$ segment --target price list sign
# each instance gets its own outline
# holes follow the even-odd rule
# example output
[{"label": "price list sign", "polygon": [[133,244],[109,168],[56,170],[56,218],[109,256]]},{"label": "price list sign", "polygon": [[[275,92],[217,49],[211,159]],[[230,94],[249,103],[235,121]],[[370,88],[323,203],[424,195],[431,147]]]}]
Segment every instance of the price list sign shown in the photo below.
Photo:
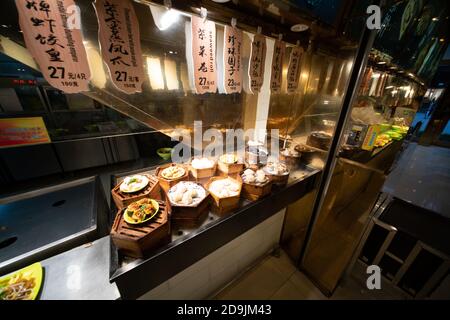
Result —
[{"label": "price list sign", "polygon": [[300,66],[301,57],[303,52],[303,51],[302,47],[296,46],[297,47],[293,47],[290,56],[287,78],[287,92],[289,93],[293,93],[297,90],[299,82]]},{"label": "price list sign", "polygon": [[223,53],[224,61],[224,89],[227,94],[234,93],[240,93],[242,89],[242,62],[241,58],[242,42],[242,31],[236,28],[229,26],[225,26],[224,33],[224,55]]},{"label": "price list sign", "polygon": [[282,70],[285,51],[286,46],[284,42],[276,40],[274,46],[274,50],[272,62],[271,83],[270,81],[271,89],[271,93],[281,93],[282,77]]},{"label": "price list sign", "polygon": [[211,93],[215,93],[217,89],[216,76],[217,78],[216,63],[216,31],[214,22],[206,20],[203,18],[192,16],[191,21],[192,52],[193,62],[193,70],[195,90],[197,94]]},{"label": "price list sign", "polygon": [[81,30],[77,28],[77,24],[71,23],[74,19],[79,19],[75,4],[73,0],[16,0],[16,5],[19,15],[19,23],[24,36],[25,44],[35,60],[47,82],[54,87],[67,93],[76,93],[89,90],[88,84],[91,76],[84,46],[82,40]]},{"label": "price list sign", "polygon": [[144,80],[144,73],[140,41],[138,21],[131,1],[127,0],[96,0],[95,6],[99,27],[99,39],[103,61],[107,64],[110,76],[113,83],[116,88],[128,94],[138,93],[142,91],[142,84]]},{"label": "price list sign", "polygon": [[251,53],[249,66],[250,88],[252,92],[259,92],[262,86],[264,79],[265,60],[266,52],[266,42],[265,37],[259,34],[256,34],[251,44]]}]

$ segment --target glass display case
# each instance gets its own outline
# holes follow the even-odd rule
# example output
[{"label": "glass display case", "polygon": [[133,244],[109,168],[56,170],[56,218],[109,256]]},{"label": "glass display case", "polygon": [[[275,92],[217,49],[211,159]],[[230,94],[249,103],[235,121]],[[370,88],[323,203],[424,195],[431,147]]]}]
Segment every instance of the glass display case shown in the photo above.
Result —
[{"label": "glass display case", "polygon": [[[116,283],[123,298],[137,298],[286,208],[281,243],[296,264],[300,264],[328,293],[335,287],[365,220],[366,207],[372,202],[393,156],[400,147],[424,90],[420,79],[390,64],[381,64],[377,50],[368,57],[373,38],[364,27],[367,1],[336,1],[329,7],[325,2],[315,6],[297,1],[274,1],[270,4],[254,1],[220,4],[209,1],[178,1],[168,6],[168,1],[129,1],[137,16],[131,21],[138,25],[144,77],[141,92],[129,94],[119,89],[102,54],[98,17],[91,0],[78,0],[83,42],[92,75],[87,91],[80,93],[65,93],[49,85],[33,59],[34,52],[26,47],[23,32],[20,28],[14,0],[0,3],[0,14],[4,23],[0,28],[0,62],[18,68],[23,75],[14,75],[20,86],[1,81],[0,93],[6,98],[0,102],[2,118],[41,116],[52,140],[44,146],[65,154],[66,158],[53,161],[67,174],[57,179],[48,172],[44,175],[47,183],[55,183],[81,174],[101,176],[103,189],[108,199],[111,220],[109,241],[98,240],[95,250],[110,252],[108,281]],[[213,23],[218,41],[224,41],[225,28],[231,24],[242,31],[242,91],[229,94],[219,91],[197,95],[192,80],[191,44],[188,31],[192,18],[199,17]],[[251,91],[250,66],[257,36],[262,36],[265,44],[265,56],[260,90]],[[282,82],[279,90],[271,90],[271,77],[279,40],[287,46],[280,67]],[[293,64],[292,57],[300,48],[301,54],[296,87],[288,89],[287,78]],[[342,238],[324,237],[323,233],[342,234]],[[353,206],[351,214],[339,214]],[[8,156],[16,150],[2,149]],[[331,274],[326,267],[336,264]],[[307,240],[306,254],[300,257]],[[209,155],[201,153],[213,149]],[[351,225],[357,219],[361,224]]]},{"label": "glass display case", "polygon": [[[289,10],[277,3],[291,25],[300,21],[312,26],[301,33],[282,25],[268,7],[264,17],[253,16],[254,3],[220,5],[201,2],[208,10],[207,19],[214,22],[217,38],[223,38],[224,29],[233,18],[237,18],[237,27],[243,31],[242,45],[243,81],[247,81],[252,42],[256,34],[264,35],[266,50],[262,87],[259,92],[251,92],[244,86],[242,92],[229,94],[217,93],[195,94],[190,81],[186,28],[192,17],[201,14],[200,7],[187,2],[168,9],[153,1],[132,1],[139,27],[145,80],[140,93],[126,94],[115,86],[101,55],[98,21],[90,0],[81,0],[76,3],[80,7],[83,41],[92,75],[88,91],[78,94],[66,94],[48,85],[39,71],[25,43],[15,14],[9,14],[1,31],[1,51],[5,61],[27,70],[32,74],[33,86],[21,86],[15,91],[23,110],[13,113],[15,103],[2,104],[3,117],[11,117],[36,112],[43,117],[53,142],[157,131],[184,143],[213,128],[226,142],[221,151],[230,151],[244,156],[231,162],[213,154],[214,167],[197,167],[189,156],[182,159],[188,162],[170,165],[168,160],[114,172],[105,186],[114,220],[111,226],[111,241],[110,280],[117,283],[123,297],[136,297],[215,250],[307,194],[314,194],[324,166],[359,48],[359,34],[353,39],[328,35],[344,27],[343,13],[348,11],[348,4],[339,6],[330,25],[319,23],[311,24],[313,18],[307,14],[298,18],[288,14]],[[281,64],[282,80],[278,93],[271,92],[270,81],[276,40],[282,39],[287,47]],[[123,220],[136,218],[130,206],[145,201],[146,197],[154,198],[157,202],[147,203],[159,218],[150,221],[149,228]],[[196,185],[197,195],[206,189],[207,201],[200,201],[198,206],[183,206],[185,195],[171,195],[180,180],[188,186]],[[291,56],[296,45],[302,48],[297,88],[288,92],[286,77],[291,63]],[[225,138],[230,129],[252,130],[240,147]],[[158,12],[173,12],[170,26],[163,28],[158,24]],[[128,193],[120,187],[146,180],[144,189]],[[189,146],[185,151],[201,152],[212,140],[204,139],[200,145]],[[157,266],[161,275],[155,278],[142,277],[142,273]],[[17,12],[13,1],[2,3],[3,12]],[[187,251],[194,253],[182,261],[175,258]],[[195,203],[197,197],[191,194],[186,201]],[[164,259],[176,259],[176,263],[167,264]],[[226,186],[216,186],[221,180],[226,180]],[[171,175],[183,172],[177,180]],[[309,217],[311,210],[307,209],[303,211]],[[226,197],[222,193],[224,188],[228,190]],[[234,183],[240,188],[231,190]],[[268,157],[274,164],[266,163]]]}]

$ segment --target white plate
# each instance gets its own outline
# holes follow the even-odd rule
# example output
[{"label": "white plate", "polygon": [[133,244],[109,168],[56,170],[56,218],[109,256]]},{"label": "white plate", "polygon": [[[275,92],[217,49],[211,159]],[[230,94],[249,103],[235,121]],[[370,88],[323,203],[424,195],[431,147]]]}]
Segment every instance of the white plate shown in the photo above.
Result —
[{"label": "white plate", "polygon": [[[135,175],[127,177],[126,177],[123,181],[120,186],[120,191],[126,193],[132,193],[137,192],[143,189],[148,185],[149,181],[149,180],[146,176],[142,175]],[[132,180],[130,179],[136,178],[141,180],[141,182],[139,183],[134,182],[130,185],[127,185],[127,181]]]},{"label": "white plate", "polygon": [[[168,196],[170,201],[173,206],[190,207],[194,207],[198,205],[206,196],[206,191],[203,187],[198,184],[194,182],[185,181],[181,181],[175,185],[170,188],[168,192]],[[197,192],[197,197],[192,199],[194,201],[189,205],[187,205],[180,202],[180,203],[173,201],[173,197],[177,189],[177,188],[182,185],[183,185],[189,190],[195,189]]]},{"label": "white plate", "polygon": [[178,179],[182,177],[186,174],[186,170],[182,167],[180,166],[176,166],[179,171],[181,174],[175,178],[173,177],[170,178],[165,175],[165,172],[169,171],[171,167],[172,168],[174,167],[172,166],[166,168],[161,171],[161,176],[165,179],[169,180],[173,180]]}]

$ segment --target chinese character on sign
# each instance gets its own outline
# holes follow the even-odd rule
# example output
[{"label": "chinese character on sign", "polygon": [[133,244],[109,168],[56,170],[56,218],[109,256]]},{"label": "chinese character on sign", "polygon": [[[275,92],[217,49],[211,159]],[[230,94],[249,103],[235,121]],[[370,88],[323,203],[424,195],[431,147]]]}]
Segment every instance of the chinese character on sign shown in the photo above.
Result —
[{"label": "chinese character on sign", "polygon": [[139,35],[139,27],[133,5],[131,0],[95,0],[95,5],[99,29],[99,40],[103,59],[107,65],[111,80],[116,88],[128,94],[139,92],[141,91],[143,75],[143,66]]},{"label": "chinese character on sign", "polygon": [[204,40],[205,36],[205,30],[203,29],[198,29],[198,37],[200,40]]},{"label": "chinese character on sign", "polygon": [[217,89],[216,78],[215,47],[215,24],[212,22],[195,16],[191,18],[191,24],[188,41],[192,42],[192,52],[189,52],[188,60],[192,67],[190,70],[193,88],[195,92],[201,94],[209,92],[215,92]]},{"label": "chinese character on sign", "polygon": [[261,89],[264,79],[264,71],[266,48],[265,37],[259,34],[255,35],[251,45],[251,56],[249,68],[250,84],[250,88],[252,92],[258,91]]}]

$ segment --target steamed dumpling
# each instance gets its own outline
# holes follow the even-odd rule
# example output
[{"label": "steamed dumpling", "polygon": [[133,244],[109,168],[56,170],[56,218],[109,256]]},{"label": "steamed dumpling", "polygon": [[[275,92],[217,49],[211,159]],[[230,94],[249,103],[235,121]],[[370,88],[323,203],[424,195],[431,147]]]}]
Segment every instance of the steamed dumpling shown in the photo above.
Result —
[{"label": "steamed dumpling", "polygon": [[244,181],[247,183],[253,183],[255,180],[255,176],[253,175],[247,175],[244,177]]},{"label": "steamed dumpling", "polygon": [[187,204],[185,205],[190,205],[192,202],[192,198],[190,193],[188,192],[187,192],[183,194],[182,199],[182,203]]},{"label": "steamed dumpling", "polygon": [[183,184],[179,184],[177,187],[177,192],[183,193],[182,194],[186,192],[187,190],[186,186]]},{"label": "steamed dumpling", "polygon": [[183,193],[178,190],[173,194],[173,198],[174,202],[180,202],[182,200],[183,194]]},{"label": "steamed dumpling", "polygon": [[258,171],[256,174],[256,182],[261,183],[265,182],[266,178],[266,177],[263,171],[259,170]]},{"label": "steamed dumpling", "polygon": [[254,171],[250,169],[246,169],[243,174],[247,176],[250,175],[254,175]]}]

